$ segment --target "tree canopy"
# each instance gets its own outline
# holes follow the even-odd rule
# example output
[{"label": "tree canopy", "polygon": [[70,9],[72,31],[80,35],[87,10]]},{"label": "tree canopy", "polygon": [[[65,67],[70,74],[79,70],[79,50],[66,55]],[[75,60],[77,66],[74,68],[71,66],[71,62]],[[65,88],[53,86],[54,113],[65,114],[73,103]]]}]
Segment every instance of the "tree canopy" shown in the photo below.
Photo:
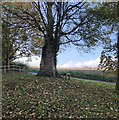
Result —
[{"label": "tree canopy", "polygon": [[[7,65],[11,63],[11,62],[19,57],[27,56],[28,57],[34,54],[40,54],[40,46],[42,46],[42,44],[38,38],[39,37],[35,37],[34,39],[35,30],[33,31],[32,29],[28,28],[27,29],[27,24],[23,21],[12,15],[13,14],[9,11],[7,11],[3,6],[2,17],[2,63]],[[12,6],[7,6],[7,8],[9,8]],[[35,40],[32,40],[33,39]]]},{"label": "tree canopy", "polygon": [[102,3],[100,7],[95,11],[94,12],[95,15],[98,16],[103,26],[109,27],[108,28],[110,32],[111,33],[115,34],[116,37],[114,41],[114,39],[110,39],[110,42],[105,44],[104,49],[102,52],[101,57],[100,65],[99,66],[105,70],[117,71],[117,77],[116,90],[119,91],[119,2],[113,2],[109,3]]},{"label": "tree canopy", "polygon": [[[117,71],[117,65],[118,61],[117,58],[118,60],[117,55],[117,47],[118,49],[117,42],[117,37],[115,37],[115,41],[114,39],[111,39],[110,43],[105,45],[103,52],[102,50],[101,59],[100,66],[103,68],[105,68],[105,70],[112,70]],[[107,5],[107,3],[103,5],[105,6],[106,4],[107,8],[105,11],[106,11],[104,22],[106,26],[110,26],[110,28],[113,34],[115,34],[115,36],[119,36],[118,35],[119,22],[118,11],[118,3],[109,3]],[[103,9],[104,11],[104,8]]]},{"label": "tree canopy", "polygon": [[96,46],[102,42],[108,41],[109,36],[108,35],[106,28],[103,28],[106,31],[102,30],[102,23],[99,20],[98,16],[94,15],[96,8],[99,5],[97,4],[81,2],[33,2],[31,3],[11,3],[13,4],[8,3],[3,5],[3,8],[7,11],[11,13],[14,17],[20,20],[22,24],[25,23],[24,30],[25,28],[28,32],[30,30],[35,31],[35,32],[34,36],[42,39],[43,44],[42,51],[42,56],[40,66],[40,70],[39,75],[50,76],[56,76],[57,72],[57,67],[56,69],[57,61],[57,57],[58,53],[61,48],[61,46],[73,44],[74,45],[80,50],[83,50],[88,51]]}]

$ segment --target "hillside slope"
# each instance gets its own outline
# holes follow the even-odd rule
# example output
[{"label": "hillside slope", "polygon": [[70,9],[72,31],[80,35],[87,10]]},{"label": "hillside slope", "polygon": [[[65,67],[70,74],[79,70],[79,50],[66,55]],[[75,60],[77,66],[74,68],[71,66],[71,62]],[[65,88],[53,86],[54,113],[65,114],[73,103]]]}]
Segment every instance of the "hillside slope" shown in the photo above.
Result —
[{"label": "hillside slope", "polygon": [[26,74],[8,73],[7,75],[3,73],[3,104],[2,102],[3,108],[3,119],[7,120],[10,119],[30,119],[34,120],[40,118],[72,118],[117,118],[118,113],[117,110],[117,97],[115,92],[114,91],[114,85],[109,85],[101,83],[93,83],[84,81],[76,80],[67,80],[60,78],[37,77],[35,76]]}]

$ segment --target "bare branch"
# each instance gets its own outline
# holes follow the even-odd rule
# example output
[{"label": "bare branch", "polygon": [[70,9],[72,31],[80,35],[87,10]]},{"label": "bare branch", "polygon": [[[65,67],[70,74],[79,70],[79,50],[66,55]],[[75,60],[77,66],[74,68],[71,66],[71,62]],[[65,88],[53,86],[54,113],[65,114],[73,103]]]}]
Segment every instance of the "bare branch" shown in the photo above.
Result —
[{"label": "bare branch", "polygon": [[33,2],[33,4],[38,11],[42,20],[44,27],[45,30],[46,28],[46,24],[45,19],[41,11],[40,3],[38,1],[37,5],[36,2]]}]

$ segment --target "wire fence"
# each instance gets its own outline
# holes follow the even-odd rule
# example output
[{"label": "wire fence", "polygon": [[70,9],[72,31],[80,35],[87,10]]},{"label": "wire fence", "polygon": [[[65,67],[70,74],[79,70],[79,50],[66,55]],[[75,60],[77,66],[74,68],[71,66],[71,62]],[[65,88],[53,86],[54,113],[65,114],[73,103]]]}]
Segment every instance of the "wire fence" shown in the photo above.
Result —
[{"label": "wire fence", "polygon": [[26,67],[21,66],[17,65],[11,65],[7,66],[0,66],[0,71],[4,73],[8,73],[6,72],[10,71],[17,72],[15,71],[22,73],[20,72],[25,72],[26,68]]}]

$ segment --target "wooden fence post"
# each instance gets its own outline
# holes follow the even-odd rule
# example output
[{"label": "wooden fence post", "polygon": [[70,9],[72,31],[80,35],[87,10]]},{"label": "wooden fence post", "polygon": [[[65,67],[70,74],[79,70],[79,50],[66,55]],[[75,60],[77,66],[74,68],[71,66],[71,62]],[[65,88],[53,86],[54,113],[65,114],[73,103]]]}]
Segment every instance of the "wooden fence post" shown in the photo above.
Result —
[{"label": "wooden fence post", "polygon": [[14,71],[14,64],[13,66],[13,73]]},{"label": "wooden fence post", "polygon": [[6,74],[6,66],[4,66],[4,71]]}]

